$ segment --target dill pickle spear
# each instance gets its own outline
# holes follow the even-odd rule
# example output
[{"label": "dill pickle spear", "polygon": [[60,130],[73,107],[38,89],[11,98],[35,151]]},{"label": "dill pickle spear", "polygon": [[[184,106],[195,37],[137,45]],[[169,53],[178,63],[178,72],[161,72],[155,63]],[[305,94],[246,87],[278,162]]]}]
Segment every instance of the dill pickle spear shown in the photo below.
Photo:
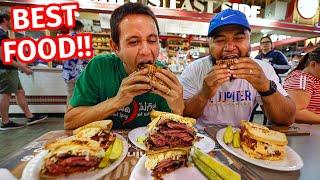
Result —
[{"label": "dill pickle spear", "polygon": [[233,139],[232,144],[234,148],[239,148],[240,146],[241,137],[240,136],[240,132],[238,131],[236,131],[233,136]]},{"label": "dill pickle spear", "polygon": [[116,138],[113,144],[112,150],[111,153],[109,157],[110,160],[113,161],[117,160],[121,155],[123,150],[123,143],[121,139],[117,138]]},{"label": "dill pickle spear", "polygon": [[216,172],[221,178],[231,180],[240,180],[241,178],[241,176],[236,172],[224,165],[207,154],[202,152],[202,151],[197,148],[196,148],[194,152],[194,155],[201,161],[206,165]]},{"label": "dill pickle spear", "polygon": [[108,166],[109,166],[110,163],[109,158],[110,155],[112,150],[112,144],[111,144],[106,151],[104,156],[102,160],[101,160],[99,164],[99,168],[104,168]]},{"label": "dill pickle spear", "polygon": [[224,134],[223,139],[226,144],[232,143],[233,137],[233,129],[231,125],[228,125],[226,129],[225,130]]},{"label": "dill pickle spear", "polygon": [[222,178],[213,170],[203,163],[203,162],[196,158],[196,156],[191,156],[194,163],[197,168],[210,180],[222,180]]}]

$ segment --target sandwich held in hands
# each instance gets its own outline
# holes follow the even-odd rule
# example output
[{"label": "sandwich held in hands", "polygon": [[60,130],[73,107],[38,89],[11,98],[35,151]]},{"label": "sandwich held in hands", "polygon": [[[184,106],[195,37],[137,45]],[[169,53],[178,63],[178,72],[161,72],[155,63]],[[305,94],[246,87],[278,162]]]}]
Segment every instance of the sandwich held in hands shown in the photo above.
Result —
[{"label": "sandwich held in hands", "polygon": [[167,87],[167,85],[161,80],[155,76],[156,72],[160,72],[161,68],[156,66],[157,65],[151,64],[143,64],[137,69],[141,70],[146,69],[144,68],[148,69],[148,72],[146,76],[152,81],[153,81]]},{"label": "sandwich held in hands", "polygon": [[[231,66],[235,64],[236,60],[240,60],[237,58],[229,58],[227,59],[222,59],[216,60],[216,65],[226,65],[228,70],[229,69],[230,69]],[[233,80],[234,78],[235,77],[230,77],[230,80]]]},{"label": "sandwich held in hands", "polygon": [[152,171],[152,175],[156,178],[161,178],[162,175],[169,173],[181,167],[187,166],[188,159],[190,152],[192,146],[196,138],[196,131],[194,127],[196,120],[191,118],[186,118],[175,114],[153,111],[151,112],[152,122],[148,125],[147,134],[147,139],[145,140],[145,144],[147,148],[146,155],[147,153],[147,159],[145,163],[145,166],[147,169]]},{"label": "sandwich held in hands", "polygon": [[216,60],[216,65],[227,65],[227,67],[229,70],[231,66],[234,65],[236,60],[240,60],[237,58],[232,58],[228,59],[222,59]]}]

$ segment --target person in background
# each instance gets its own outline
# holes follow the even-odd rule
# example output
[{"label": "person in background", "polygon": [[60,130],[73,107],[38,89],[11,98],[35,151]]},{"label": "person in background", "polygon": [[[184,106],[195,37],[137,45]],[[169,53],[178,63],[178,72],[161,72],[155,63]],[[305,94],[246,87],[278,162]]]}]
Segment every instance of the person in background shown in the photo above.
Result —
[{"label": "person in background", "polygon": [[273,67],[279,78],[280,83],[282,82],[280,77],[279,74],[283,74],[289,71],[291,67],[288,63],[288,60],[284,54],[280,51],[273,49],[273,46],[271,38],[269,36],[265,36],[260,39],[260,46],[261,52],[254,58],[257,59],[258,59],[266,61],[270,63]]},{"label": "person in background", "polygon": [[178,79],[174,74],[166,69],[161,69],[155,76],[165,84],[163,85],[147,77],[148,69],[139,69],[145,64],[155,64],[160,51],[159,40],[159,28],[157,20],[154,14],[149,7],[140,3],[126,3],[113,11],[110,21],[111,33],[111,40],[110,44],[114,54],[104,54],[96,56],[89,62],[85,69],[76,82],[75,89],[68,108],[64,118],[64,125],[65,129],[74,129],[94,121],[105,119],[111,119],[113,122],[113,128],[134,128],[147,125],[151,121],[150,116],[151,109],[155,109],[160,111],[171,112],[179,115],[183,115],[184,105],[182,94],[183,91]]},{"label": "person in background", "polygon": [[[266,62],[250,58],[250,27],[245,14],[237,10],[226,9],[215,16],[210,22],[208,33],[209,43],[210,55],[192,62],[182,73],[180,80],[184,88],[183,94],[185,101],[185,108],[184,115],[198,119],[197,123],[199,128],[205,126],[218,124],[221,125],[231,125],[240,126],[240,120],[248,120],[254,107],[257,103],[261,104],[264,112],[269,119],[276,124],[291,125],[294,121],[295,107],[294,103],[289,97],[279,82],[279,80],[272,66]],[[218,65],[215,63],[221,59],[234,63],[230,68],[226,64]]]},{"label": "person in background", "polygon": [[[63,67],[62,76],[66,84],[67,88],[67,106],[72,96],[75,84],[76,81],[79,76],[87,64],[88,62],[88,60],[80,60],[75,58],[75,59],[68,60],[64,62]],[[77,34],[82,32],[84,27],[83,23],[81,21],[77,20],[76,19],[75,26],[75,27],[71,29],[70,34],[71,36],[75,36]]]},{"label": "person in background", "polygon": [[314,50],[306,54],[299,63],[297,67],[288,75],[284,83],[284,88],[286,89],[290,96],[294,101],[296,105],[296,109],[297,109],[295,117],[295,121],[299,123],[320,124],[320,46]]},{"label": "person in background", "polygon": [[[2,119],[2,124],[1,122],[0,130],[4,130],[15,129],[20,128],[26,125],[14,122],[9,119],[9,109],[11,94],[14,93],[15,95],[17,104],[20,106],[25,115],[27,119],[27,124],[30,125],[41,121],[47,118],[47,116],[38,114],[32,114],[29,109],[26,99],[25,94],[20,81],[18,73],[18,69],[30,76],[33,72],[29,67],[14,60],[12,65],[4,65],[0,58],[0,112]],[[8,32],[10,29],[10,16],[7,14],[0,14],[0,49],[1,47],[1,42],[5,39],[9,39]],[[2,50],[0,53],[0,57],[2,57]]]}]

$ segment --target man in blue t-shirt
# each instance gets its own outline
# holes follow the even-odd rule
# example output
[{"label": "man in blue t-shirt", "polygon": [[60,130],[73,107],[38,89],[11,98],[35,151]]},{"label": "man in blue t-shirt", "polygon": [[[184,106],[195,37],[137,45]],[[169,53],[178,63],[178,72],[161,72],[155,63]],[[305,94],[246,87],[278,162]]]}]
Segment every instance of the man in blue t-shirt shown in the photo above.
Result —
[{"label": "man in blue t-shirt", "polygon": [[288,63],[288,61],[285,55],[280,51],[273,49],[272,45],[272,41],[270,37],[269,36],[265,36],[260,39],[260,43],[261,53],[254,58],[266,61],[271,64],[274,68],[275,71],[279,78],[280,83],[281,83],[281,79],[279,75],[279,74],[283,74],[289,71],[291,67]]}]

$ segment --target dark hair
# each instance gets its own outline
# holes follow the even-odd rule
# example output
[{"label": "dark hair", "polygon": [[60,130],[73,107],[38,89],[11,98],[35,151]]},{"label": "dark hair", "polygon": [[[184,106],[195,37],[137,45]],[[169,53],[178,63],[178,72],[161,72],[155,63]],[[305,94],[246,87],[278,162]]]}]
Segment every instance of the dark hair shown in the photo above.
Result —
[{"label": "dark hair", "polygon": [[306,67],[308,66],[311,61],[317,61],[315,62],[320,63],[320,47],[319,47],[314,50],[304,55],[297,66],[293,71],[298,70],[302,70]]},{"label": "dark hair", "polygon": [[261,37],[260,42],[260,44],[263,39],[268,39],[271,43],[272,45],[272,41],[270,36],[268,35],[266,36]]},{"label": "dark hair", "polygon": [[5,18],[7,20],[9,21],[10,19],[10,15],[9,15],[5,13],[4,14],[0,14],[0,23],[3,23]]},{"label": "dark hair", "polygon": [[124,18],[129,15],[136,14],[141,14],[149,16],[153,19],[155,23],[157,28],[158,34],[159,36],[159,29],[158,22],[154,14],[151,9],[147,6],[140,3],[134,3],[128,2],[114,10],[114,11],[111,16],[110,22],[111,32],[111,37],[114,43],[119,46],[119,40],[120,32],[119,25],[123,18]]},{"label": "dark hair", "polygon": [[75,27],[72,28],[72,30],[77,31],[82,30],[80,29],[84,28],[84,25],[81,21],[77,20],[75,22]]}]

